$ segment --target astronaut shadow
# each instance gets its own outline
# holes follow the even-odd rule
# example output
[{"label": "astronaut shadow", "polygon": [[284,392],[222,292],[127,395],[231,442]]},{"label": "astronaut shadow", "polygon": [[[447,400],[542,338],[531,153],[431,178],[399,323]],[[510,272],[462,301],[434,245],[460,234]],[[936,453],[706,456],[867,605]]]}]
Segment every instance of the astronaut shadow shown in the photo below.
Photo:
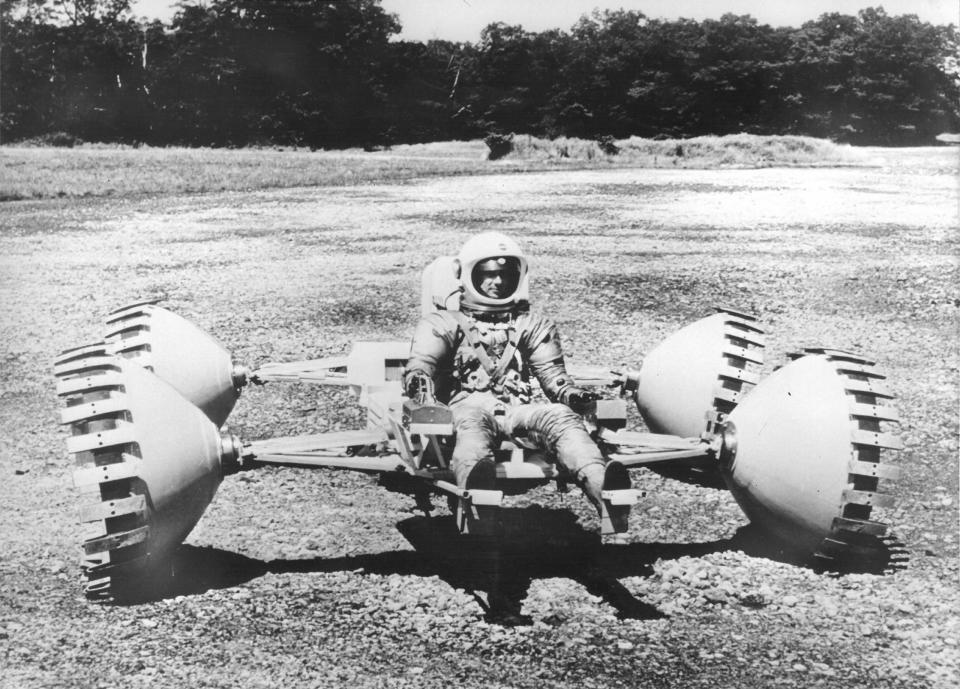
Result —
[{"label": "astronaut shadow", "polygon": [[[618,618],[647,620],[665,617],[657,608],[637,598],[614,576],[605,571],[603,564],[605,547],[596,533],[584,529],[572,512],[532,506],[521,508],[501,508],[495,535],[460,535],[453,516],[435,517],[412,517],[399,523],[397,528],[429,566],[431,574],[438,576],[451,586],[469,591],[483,610],[487,621],[507,626],[529,624],[532,620],[521,611],[533,580],[559,578],[572,579],[613,607]],[[632,575],[647,576],[653,572],[648,561],[636,561],[631,569]]]},{"label": "astronaut shadow", "polygon": [[532,581],[540,579],[565,578],[578,582],[613,608],[618,619],[662,619],[668,615],[634,595],[620,582],[624,578],[652,576],[658,561],[688,557],[699,558],[716,553],[740,551],[751,557],[765,558],[801,567],[811,567],[805,556],[788,550],[760,529],[748,524],[738,529],[731,537],[701,542],[650,542],[604,543],[595,531],[586,529],[571,511],[531,506],[522,508],[501,508],[498,535],[484,537],[459,535],[453,517],[414,517],[399,523],[397,527],[427,564],[430,574],[438,575],[452,586],[471,591],[484,610],[488,621],[509,625],[529,623],[529,619],[520,613]]},{"label": "astronaut shadow", "polygon": [[[742,526],[731,538],[692,543],[644,542],[604,545],[596,533],[585,529],[572,512],[532,506],[521,508],[502,508],[496,536],[460,535],[452,516],[412,517],[398,523],[397,528],[414,549],[338,557],[264,561],[214,547],[180,546],[168,566],[158,568],[115,592],[114,604],[133,605],[184,596],[199,595],[211,590],[234,588],[270,573],[357,572],[439,577],[453,587],[471,592],[488,621],[510,626],[530,623],[521,610],[533,580],[561,578],[575,580],[612,607],[619,619],[655,619],[667,616],[652,605],[636,598],[619,579],[652,576],[656,561],[701,556],[733,550],[802,567],[816,567],[801,556],[783,549],[753,525]],[[891,557],[882,555],[866,568],[862,560],[855,568],[833,570],[838,574],[867,571],[874,573],[891,571]]]},{"label": "astronaut shadow", "polygon": [[429,564],[427,571],[442,578],[453,587],[471,591],[485,612],[488,621],[509,625],[525,624],[531,621],[520,612],[532,581],[539,579],[567,578],[578,582],[613,608],[618,618],[646,620],[664,618],[665,614],[654,606],[635,597],[619,580],[626,578],[651,576],[658,561],[692,557],[697,558],[724,552],[741,552],[750,557],[766,559],[837,575],[868,572],[877,573],[892,571],[890,556],[897,552],[878,542],[874,544],[874,557],[835,562],[833,567],[825,569],[823,563],[811,560],[808,553],[791,550],[752,523],[740,527],[731,537],[701,542],[637,542],[622,544],[604,544],[595,532],[586,530],[571,511],[533,507],[500,509],[500,528],[496,536],[475,537],[459,535],[452,517],[414,517],[399,523],[398,528],[423,559],[420,564]]},{"label": "astronaut shadow", "polygon": [[265,561],[213,547],[180,546],[168,566],[153,568],[151,575],[115,591],[114,604],[133,605],[178,597],[199,595],[211,590],[234,588],[266,574],[352,572],[391,575],[438,576],[452,587],[471,592],[488,621],[507,626],[527,624],[532,621],[520,612],[530,586],[535,579],[567,578],[580,582],[590,593],[602,597],[622,619],[652,619],[665,617],[657,608],[637,599],[617,580],[617,576],[646,576],[652,573],[650,557],[640,556],[618,560],[620,572],[615,577],[604,570],[604,549],[597,534],[585,530],[570,511],[534,507],[501,509],[495,536],[460,535],[452,516],[410,517],[396,526],[413,548],[339,557]]}]

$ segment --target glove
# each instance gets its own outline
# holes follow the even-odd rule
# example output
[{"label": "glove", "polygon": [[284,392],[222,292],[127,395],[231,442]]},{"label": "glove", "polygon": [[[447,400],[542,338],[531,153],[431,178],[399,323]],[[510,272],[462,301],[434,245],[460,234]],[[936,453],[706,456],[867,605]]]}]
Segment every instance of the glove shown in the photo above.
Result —
[{"label": "glove", "polygon": [[578,413],[582,413],[590,403],[601,398],[601,395],[595,391],[571,386],[564,391],[562,395],[562,402]]},{"label": "glove", "polygon": [[420,370],[407,373],[404,386],[407,397],[424,403],[428,403],[432,401],[434,397],[434,388],[432,379]]},{"label": "glove", "polygon": [[517,375],[507,377],[503,383],[503,388],[514,396],[520,403],[525,404],[530,402],[532,391],[531,386]]}]

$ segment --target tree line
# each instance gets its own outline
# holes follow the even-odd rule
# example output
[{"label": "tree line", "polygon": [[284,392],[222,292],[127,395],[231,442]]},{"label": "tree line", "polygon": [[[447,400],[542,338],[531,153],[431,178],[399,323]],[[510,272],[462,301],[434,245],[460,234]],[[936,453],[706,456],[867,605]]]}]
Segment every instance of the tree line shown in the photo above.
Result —
[{"label": "tree line", "polygon": [[736,133],[809,135],[858,144],[900,145],[932,143],[936,134],[960,129],[960,83],[957,65],[957,28],[921,22],[915,15],[890,16],[881,8],[866,8],[854,16],[830,12],[797,28],[762,25],[750,16],[725,15],[718,20],[654,20],[637,11],[598,11],[582,17],[569,31],[532,32],[499,22],[485,27],[478,43],[433,40],[425,43],[393,40],[402,26],[374,0],[184,0],[170,23],[134,19],[129,0],[0,0],[0,135],[5,142],[53,135],[90,141],[202,146],[289,145],[329,148],[476,138],[491,134],[526,133],[544,137],[684,137]]}]

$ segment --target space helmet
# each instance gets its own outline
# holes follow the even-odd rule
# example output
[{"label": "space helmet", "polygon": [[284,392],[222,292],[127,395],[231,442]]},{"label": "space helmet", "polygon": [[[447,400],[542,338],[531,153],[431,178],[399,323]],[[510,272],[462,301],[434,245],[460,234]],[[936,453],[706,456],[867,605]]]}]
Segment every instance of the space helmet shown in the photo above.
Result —
[{"label": "space helmet", "polygon": [[[527,260],[517,242],[502,233],[494,232],[484,232],[469,239],[462,247],[457,257],[462,292],[461,305],[465,309],[484,312],[504,312],[513,310],[526,303],[528,298],[528,267]],[[484,273],[491,270],[499,270],[503,279],[503,294],[497,297],[488,296],[481,291],[480,286]]]}]

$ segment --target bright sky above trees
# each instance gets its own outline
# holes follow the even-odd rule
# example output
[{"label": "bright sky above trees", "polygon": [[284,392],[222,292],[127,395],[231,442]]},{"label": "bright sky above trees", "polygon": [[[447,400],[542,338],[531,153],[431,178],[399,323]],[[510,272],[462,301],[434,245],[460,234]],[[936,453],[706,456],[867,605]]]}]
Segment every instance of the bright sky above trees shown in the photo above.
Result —
[{"label": "bright sky above trees", "polygon": [[[828,12],[852,14],[865,7],[881,6],[890,14],[917,14],[921,20],[937,24],[960,24],[960,6],[956,0],[804,0],[800,3],[796,0],[382,0],[382,6],[389,12],[397,14],[404,28],[400,37],[407,40],[424,41],[434,38],[457,41],[478,41],[482,27],[497,21],[522,25],[527,31],[541,31],[553,28],[568,30],[581,16],[595,9],[625,9],[638,10],[653,18],[674,19],[680,17],[695,19],[718,18],[724,13],[749,14],[761,22],[777,26],[797,26]],[[175,0],[132,0],[136,15],[155,16],[168,21],[175,11]]]}]

